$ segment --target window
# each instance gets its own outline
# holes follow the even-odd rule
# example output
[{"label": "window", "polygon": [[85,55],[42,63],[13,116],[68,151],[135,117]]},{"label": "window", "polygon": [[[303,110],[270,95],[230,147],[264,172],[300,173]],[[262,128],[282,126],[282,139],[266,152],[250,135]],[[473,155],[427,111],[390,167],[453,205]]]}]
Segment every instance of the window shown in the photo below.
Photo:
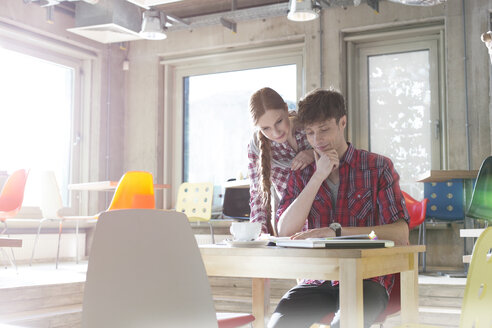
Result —
[{"label": "window", "polygon": [[185,77],[184,142],[184,162],[183,180],[192,182],[209,181],[219,185],[231,178],[245,178],[247,174],[248,159],[247,154],[247,146],[254,131],[249,112],[249,98],[257,90],[265,86],[269,86],[279,92],[288,104],[290,109],[296,109],[296,65],[291,65],[262,68]]},{"label": "window", "polygon": [[409,31],[401,32],[404,36],[396,34],[393,38],[387,36],[370,41],[349,42],[349,51],[352,55],[352,65],[349,69],[352,75],[350,90],[352,105],[349,110],[350,121],[353,126],[349,126],[351,139],[359,147],[387,156],[392,160],[399,175],[401,188],[419,198],[423,197],[423,185],[416,182],[420,175],[431,169],[439,169],[441,161],[441,91],[439,85],[441,36],[437,27],[437,32],[433,30],[428,35],[408,36],[404,37]]},{"label": "window", "polygon": [[[64,202],[68,204],[68,191],[66,187],[69,181],[70,171],[72,124],[74,89],[74,68],[66,66],[39,58],[0,48],[0,88],[2,92],[0,99],[0,114],[2,125],[0,132],[0,148],[2,152],[0,166],[1,170],[11,171],[22,168],[27,168],[33,170],[53,170],[62,188]],[[25,205],[37,201],[29,197],[40,196],[26,194]]]},{"label": "window", "polygon": [[[165,65],[166,92],[172,92],[174,97],[168,99],[163,120],[169,122],[164,128],[166,140],[173,140],[172,145],[164,145],[164,176],[170,179],[174,191],[183,181],[196,182],[210,181],[214,183],[214,210],[219,211],[222,205],[221,195],[223,191],[222,185],[230,178],[246,178],[248,161],[247,154],[247,146],[254,130],[249,116],[249,99],[253,92],[265,86],[271,87],[280,93],[291,109],[295,108],[296,101],[302,90],[302,45],[297,44],[268,48],[256,49],[186,58],[167,59],[161,63]],[[168,196],[163,205],[167,208],[171,208],[176,201]]]},{"label": "window", "polygon": [[[11,171],[18,168],[29,168],[33,171],[50,169],[56,173],[62,194],[64,205],[72,207],[76,211],[81,210],[81,214],[94,213],[89,208],[89,196],[67,192],[67,185],[73,181],[91,181],[90,177],[97,177],[99,170],[98,166],[91,163],[98,163],[100,150],[100,137],[98,133],[100,120],[100,111],[97,106],[99,99],[93,99],[100,87],[100,77],[92,72],[102,63],[97,49],[71,42],[67,43],[51,37],[46,33],[37,33],[4,23],[0,25],[0,82],[2,90],[2,96],[0,100],[0,121],[2,125],[0,132],[0,144],[2,151],[0,158],[0,170]],[[24,200],[25,205],[35,205],[38,201],[26,194]]]}]

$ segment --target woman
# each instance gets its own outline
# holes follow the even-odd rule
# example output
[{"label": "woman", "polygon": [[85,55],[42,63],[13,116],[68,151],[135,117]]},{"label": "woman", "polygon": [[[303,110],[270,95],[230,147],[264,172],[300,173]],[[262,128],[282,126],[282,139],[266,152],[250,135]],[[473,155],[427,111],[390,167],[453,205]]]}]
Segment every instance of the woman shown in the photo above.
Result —
[{"label": "woman", "polygon": [[287,187],[288,176],[291,170],[302,169],[314,161],[314,154],[307,141],[305,133],[295,125],[295,113],[289,113],[287,105],[279,94],[271,88],[262,88],[252,95],[250,101],[250,111],[253,122],[257,129],[248,147],[248,156],[250,161],[248,167],[250,182],[250,202],[251,212],[250,217],[251,221],[262,223],[262,231],[276,236],[274,226],[271,221],[272,217],[272,209],[271,205],[272,197],[271,190],[273,185],[276,194],[274,198],[276,205]]}]

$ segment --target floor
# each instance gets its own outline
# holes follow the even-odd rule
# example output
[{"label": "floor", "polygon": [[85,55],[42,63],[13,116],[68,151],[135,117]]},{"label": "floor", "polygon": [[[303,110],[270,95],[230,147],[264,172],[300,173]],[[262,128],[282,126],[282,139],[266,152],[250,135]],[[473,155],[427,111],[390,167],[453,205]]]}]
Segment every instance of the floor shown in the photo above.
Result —
[{"label": "floor", "polygon": [[62,283],[81,282],[85,281],[87,269],[87,261],[80,261],[79,264],[72,262],[64,262],[59,264],[59,268],[55,269],[55,263],[36,263],[31,266],[24,264],[18,265],[17,271],[11,266],[4,266],[0,271],[0,289],[6,288],[41,285],[61,284]]},{"label": "floor", "polygon": [[[443,327],[458,327],[449,323],[459,320],[460,304],[464,287],[466,283],[466,278],[456,278],[456,272],[442,275],[440,271],[434,269],[430,272],[419,275],[420,295],[420,317],[425,324],[431,324]],[[35,287],[25,289],[24,293],[33,294],[35,289],[39,291],[47,288],[51,290],[59,288],[50,285],[72,284],[82,282],[86,280],[87,261],[82,261],[78,264],[73,261],[69,262],[61,262],[57,270],[54,263],[37,263],[32,266],[22,264],[18,266],[17,271],[11,266],[6,266],[3,262],[0,271],[0,289],[4,289],[5,298],[10,298],[5,291],[19,287]],[[56,308],[57,313],[53,315],[54,319],[48,323],[39,318],[53,314],[40,314],[35,311],[24,310],[27,316],[36,317],[30,321],[19,321],[21,324],[14,321],[17,325],[27,327],[80,327],[80,313],[83,294],[83,288],[78,287],[75,297],[77,305],[70,305],[75,308],[61,307]],[[449,308],[450,304],[440,304],[443,299],[439,293],[445,290],[452,290],[456,288],[460,290],[458,298],[454,302],[453,308]],[[400,319],[398,316],[388,320],[383,327],[387,328],[399,326]],[[45,299],[55,299],[64,297],[62,290],[53,296],[41,297],[40,304],[45,306]],[[437,304],[431,304],[431,295],[436,296]],[[432,286],[431,289],[426,289],[425,285]],[[25,304],[28,304],[37,300],[30,300]],[[71,319],[73,324],[65,324]],[[3,314],[3,318],[8,317],[8,314]],[[57,320],[62,324],[54,324]],[[5,299],[7,303],[12,301]],[[23,322],[29,322],[25,326]],[[447,314],[446,311],[453,311]],[[446,292],[444,298],[448,296]]]},{"label": "floor", "polygon": [[[0,271],[0,288],[28,286],[59,283],[78,282],[85,281],[88,261],[80,261],[78,264],[74,262],[63,262],[59,264],[59,268],[55,269],[55,263],[36,263],[31,266],[24,264],[18,265],[17,272],[10,266],[4,266]],[[434,270],[429,272],[419,274],[419,284],[466,285],[466,278],[462,277],[460,273],[450,272],[443,272],[438,270]]]}]

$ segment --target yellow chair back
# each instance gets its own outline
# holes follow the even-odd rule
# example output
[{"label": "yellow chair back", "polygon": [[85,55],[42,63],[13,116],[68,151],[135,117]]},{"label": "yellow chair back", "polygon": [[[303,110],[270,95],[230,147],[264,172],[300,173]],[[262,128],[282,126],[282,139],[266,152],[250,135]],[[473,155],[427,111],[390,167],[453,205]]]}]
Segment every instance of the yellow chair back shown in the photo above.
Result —
[{"label": "yellow chair back", "polygon": [[483,231],[475,244],[469,269],[468,271],[467,282],[465,289],[460,320],[460,327],[488,328],[492,327],[492,260],[492,226]]},{"label": "yellow chair back", "polygon": [[211,217],[213,193],[213,183],[190,183],[186,182],[181,184],[178,190],[176,206],[176,211],[181,212],[187,215],[189,221],[209,221]]},{"label": "yellow chair back", "polygon": [[118,184],[114,195],[108,210],[125,209],[155,209],[155,202],[153,182],[153,178],[151,172],[139,171],[129,171],[123,175]]}]

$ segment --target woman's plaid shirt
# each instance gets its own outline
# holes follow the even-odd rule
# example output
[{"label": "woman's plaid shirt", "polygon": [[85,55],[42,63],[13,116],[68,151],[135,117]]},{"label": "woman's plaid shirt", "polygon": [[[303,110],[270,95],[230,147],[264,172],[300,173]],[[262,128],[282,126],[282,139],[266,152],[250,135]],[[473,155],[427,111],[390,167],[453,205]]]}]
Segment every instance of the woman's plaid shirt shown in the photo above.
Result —
[{"label": "woman's plaid shirt", "polygon": [[[287,142],[280,143],[271,140],[271,154],[272,158],[271,167],[271,178],[272,184],[280,200],[287,186],[287,181],[291,170],[290,168],[291,162],[297,154],[301,151],[311,148],[303,131],[299,129],[294,132],[298,147],[297,153]],[[256,136],[256,131],[254,136],[248,147],[248,155],[249,161],[248,170],[248,174],[250,181],[250,205],[251,211],[250,216],[250,220],[254,222],[258,222],[262,223],[262,231],[267,233],[266,222],[266,218],[272,216],[266,213],[265,208],[262,202],[260,180],[259,170],[258,168],[261,160],[259,154],[257,137]]]}]

